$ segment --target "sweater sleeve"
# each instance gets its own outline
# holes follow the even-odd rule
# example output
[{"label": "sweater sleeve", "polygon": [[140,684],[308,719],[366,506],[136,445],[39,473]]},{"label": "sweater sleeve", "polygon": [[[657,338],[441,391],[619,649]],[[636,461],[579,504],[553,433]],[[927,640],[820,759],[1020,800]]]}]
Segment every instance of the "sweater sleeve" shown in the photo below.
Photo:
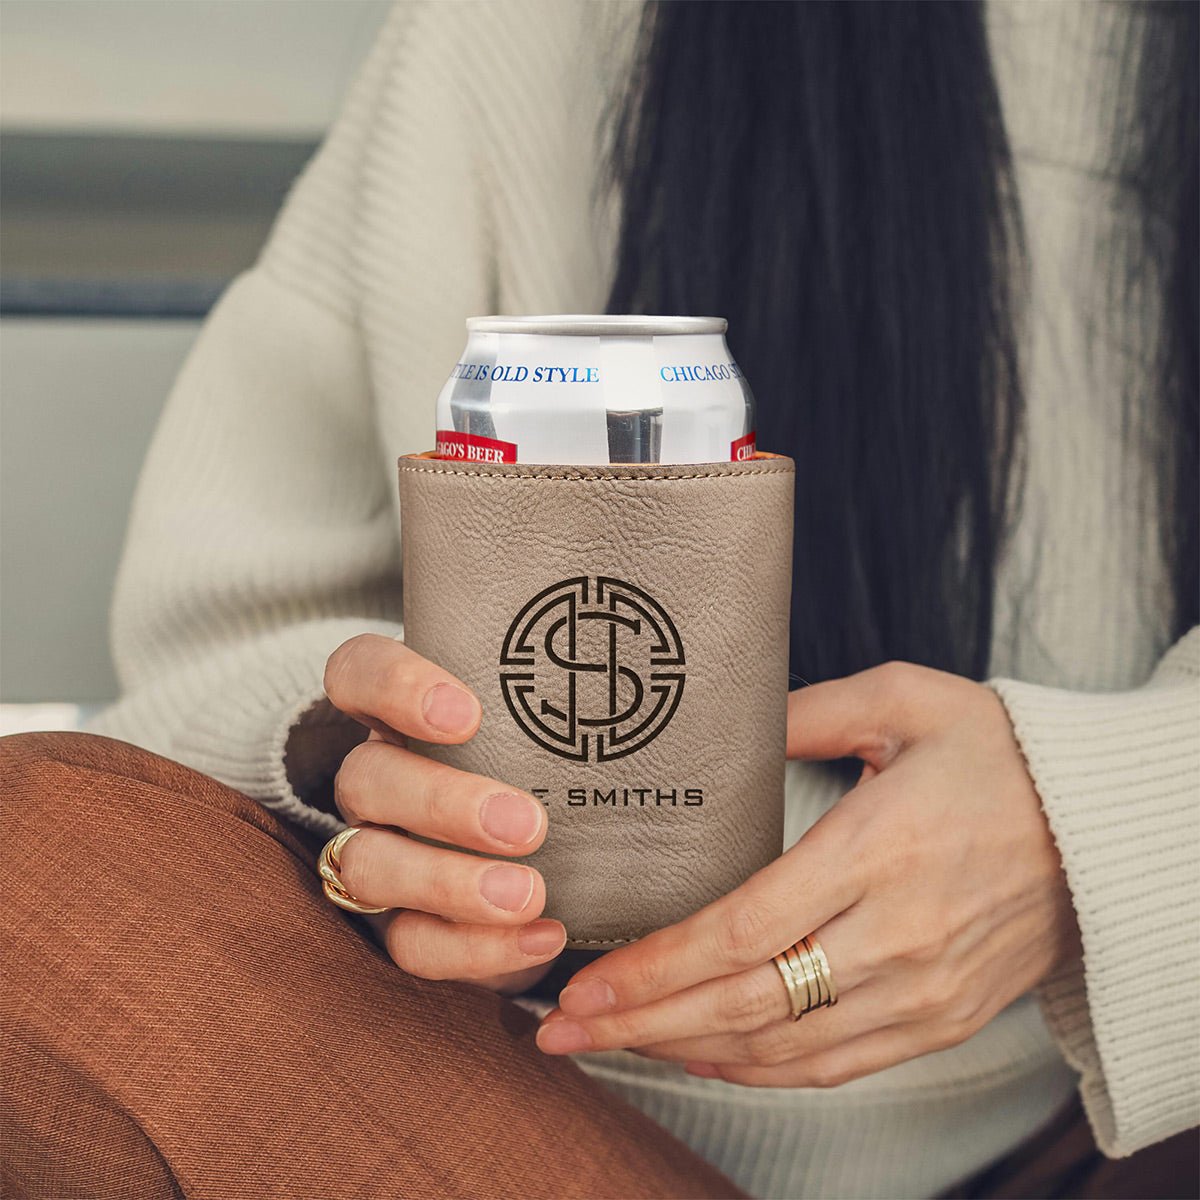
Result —
[{"label": "sweater sleeve", "polygon": [[342,824],[309,799],[327,782],[347,748],[365,732],[330,707],[321,686],[325,659],[343,640],[363,631],[402,636],[398,530],[392,493],[395,479],[379,440],[359,318],[353,241],[361,162],[369,146],[385,87],[415,9],[403,4],[393,10],[324,142],[293,187],[258,262],[230,285],[205,322],[166,403],[139,479],[114,595],[110,638],[122,694],[88,729],[138,744],[201,770],[311,829],[331,833]]},{"label": "sweater sleeve", "polygon": [[1043,1013],[1064,1057],[1080,1073],[1082,1098],[1100,1148],[1109,1157],[1123,1157],[1200,1122],[1200,1081],[1196,1067],[1200,1045],[1200,887],[1200,626],[1173,646],[1145,685],[1125,693],[1077,693],[1005,679],[990,681],[1006,706],[1059,849],[1082,935],[1083,958],[1059,970],[1038,989]]}]

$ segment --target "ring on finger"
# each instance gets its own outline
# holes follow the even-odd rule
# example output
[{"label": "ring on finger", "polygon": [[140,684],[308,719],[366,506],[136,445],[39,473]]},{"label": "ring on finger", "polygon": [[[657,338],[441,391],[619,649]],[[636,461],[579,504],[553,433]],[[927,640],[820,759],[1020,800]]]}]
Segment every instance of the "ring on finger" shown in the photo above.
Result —
[{"label": "ring on finger", "polygon": [[798,1020],[808,1012],[821,1007],[831,1007],[837,1003],[838,991],[828,964],[828,960],[818,942],[810,934],[772,957],[786,987],[793,1021]]},{"label": "ring on finger", "polygon": [[379,914],[390,910],[388,906],[374,907],[365,904],[353,896],[346,888],[340,877],[341,864],[340,855],[348,841],[361,830],[361,826],[352,826],[339,832],[325,844],[318,859],[317,867],[325,896],[335,904],[349,912],[361,915]]}]

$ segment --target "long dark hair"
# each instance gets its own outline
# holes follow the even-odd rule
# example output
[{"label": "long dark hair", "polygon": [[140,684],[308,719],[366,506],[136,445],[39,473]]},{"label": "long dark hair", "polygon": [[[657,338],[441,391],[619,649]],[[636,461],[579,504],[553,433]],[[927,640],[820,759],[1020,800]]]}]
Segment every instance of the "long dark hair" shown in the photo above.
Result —
[{"label": "long dark hair", "polygon": [[[790,665],[794,682],[836,677],[895,657],[982,678],[988,669],[996,562],[1015,515],[1020,482],[1022,406],[1018,358],[1024,255],[1011,166],[980,5],[959,0],[768,3],[674,0],[645,6],[635,71],[614,117],[610,181],[622,191],[622,224],[609,312],[719,313],[730,318],[730,347],[756,390],[759,447],[792,455],[797,473]],[[1163,515],[1176,601],[1178,631],[1197,621],[1197,254],[1196,5],[1162,5],[1167,33],[1147,37],[1139,81],[1142,136],[1131,168],[1146,187],[1146,254],[1163,259],[1168,316],[1151,429],[1164,430]]]}]

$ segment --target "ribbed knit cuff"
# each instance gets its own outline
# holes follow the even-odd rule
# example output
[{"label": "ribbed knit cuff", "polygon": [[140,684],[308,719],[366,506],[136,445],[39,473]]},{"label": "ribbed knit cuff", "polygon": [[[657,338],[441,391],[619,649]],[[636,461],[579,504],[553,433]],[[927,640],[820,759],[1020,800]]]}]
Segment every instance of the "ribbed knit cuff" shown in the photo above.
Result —
[{"label": "ribbed knit cuff", "polygon": [[[324,667],[329,655],[343,642],[363,632],[401,638],[403,628],[398,622],[374,618],[320,619],[285,628],[210,654],[206,659],[137,688],[88,722],[87,730],[138,744],[217,779],[297,824],[329,836],[344,826],[335,815],[305,802],[295,789],[284,758],[291,734],[314,737],[314,746],[303,756],[311,768],[349,740],[328,737],[330,722],[345,719],[328,705],[323,688]],[[333,775],[339,762],[324,763],[326,774]]]},{"label": "ribbed knit cuff", "polygon": [[[314,706],[325,703],[323,680],[326,659],[339,644],[360,633],[377,633],[400,638],[403,629],[394,622],[343,619],[321,621],[306,629],[300,646],[293,637],[267,652],[243,659],[237,677],[213,692],[175,739],[180,759],[254,799],[285,818],[328,837],[345,826],[335,815],[306,803],[296,792],[286,769],[285,752],[291,731]],[[330,762],[327,767],[331,774],[339,764]]]},{"label": "ribbed knit cuff", "polygon": [[990,681],[1007,709],[1059,849],[1082,933],[1083,961],[1066,966],[1042,984],[1039,994],[1046,1020],[1067,1061],[1081,1073],[1081,1093],[1100,1148],[1111,1157],[1125,1156],[1200,1122],[1200,1081],[1196,1066],[1200,1040],[1200,943],[1196,934],[1200,924],[1200,682],[1194,674],[1200,635],[1194,632],[1174,649],[1147,686],[1116,695],[1077,693],[1004,679]]}]

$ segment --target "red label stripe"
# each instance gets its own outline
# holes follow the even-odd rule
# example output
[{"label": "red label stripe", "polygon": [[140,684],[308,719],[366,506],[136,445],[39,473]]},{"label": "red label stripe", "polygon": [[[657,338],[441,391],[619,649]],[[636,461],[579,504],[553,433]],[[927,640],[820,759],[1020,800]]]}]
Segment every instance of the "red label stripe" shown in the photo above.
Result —
[{"label": "red label stripe", "polygon": [[436,434],[436,455],[441,458],[473,462],[517,462],[517,444],[478,435],[460,433],[455,431],[438,430]]},{"label": "red label stripe", "polygon": [[752,431],[731,442],[730,461],[741,461],[752,459],[756,452],[756,433]]}]

